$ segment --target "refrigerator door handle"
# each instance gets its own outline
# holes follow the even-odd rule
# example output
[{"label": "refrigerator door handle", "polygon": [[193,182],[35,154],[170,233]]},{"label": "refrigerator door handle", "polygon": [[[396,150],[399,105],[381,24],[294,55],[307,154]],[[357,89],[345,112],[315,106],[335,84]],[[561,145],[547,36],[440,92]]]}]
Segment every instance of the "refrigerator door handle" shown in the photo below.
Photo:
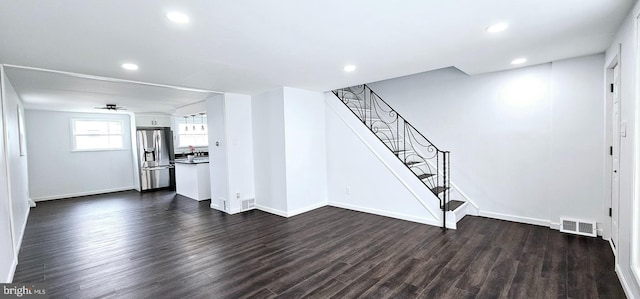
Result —
[{"label": "refrigerator door handle", "polygon": [[143,167],[142,170],[145,171],[159,170],[170,169],[174,168],[174,165],[165,165],[165,166],[147,167]]}]

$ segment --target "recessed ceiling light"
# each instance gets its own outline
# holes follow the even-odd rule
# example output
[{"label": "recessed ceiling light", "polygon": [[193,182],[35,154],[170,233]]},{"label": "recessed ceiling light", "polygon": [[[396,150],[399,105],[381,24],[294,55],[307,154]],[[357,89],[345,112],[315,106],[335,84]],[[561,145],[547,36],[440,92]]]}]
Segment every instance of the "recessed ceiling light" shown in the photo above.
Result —
[{"label": "recessed ceiling light", "polygon": [[495,33],[503,31],[507,29],[508,28],[508,24],[503,22],[504,23],[498,23],[490,26],[486,28],[486,31],[490,33]]},{"label": "recessed ceiling light", "polygon": [[190,19],[186,14],[178,12],[170,12],[166,14],[166,17],[171,21],[175,23],[181,24],[185,24],[189,23]]},{"label": "recessed ceiling light", "polygon": [[122,68],[126,69],[127,70],[138,70],[138,65],[131,63],[124,63],[123,65],[122,63]]},{"label": "recessed ceiling light", "polygon": [[347,72],[351,72],[355,70],[356,68],[356,66],[354,65],[348,65],[344,67],[344,71]]},{"label": "recessed ceiling light", "polygon": [[526,62],[528,60],[525,58],[516,58],[518,59],[514,59],[511,63],[511,64],[516,65],[522,64]]}]

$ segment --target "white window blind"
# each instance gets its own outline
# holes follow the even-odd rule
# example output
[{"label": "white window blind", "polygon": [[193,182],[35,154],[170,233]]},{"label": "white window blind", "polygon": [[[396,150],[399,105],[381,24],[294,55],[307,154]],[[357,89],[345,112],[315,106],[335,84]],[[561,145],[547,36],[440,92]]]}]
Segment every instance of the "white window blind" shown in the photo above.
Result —
[{"label": "white window blind", "polygon": [[91,119],[72,119],[73,151],[115,150],[124,149],[123,134],[123,125],[121,121],[117,120]]}]

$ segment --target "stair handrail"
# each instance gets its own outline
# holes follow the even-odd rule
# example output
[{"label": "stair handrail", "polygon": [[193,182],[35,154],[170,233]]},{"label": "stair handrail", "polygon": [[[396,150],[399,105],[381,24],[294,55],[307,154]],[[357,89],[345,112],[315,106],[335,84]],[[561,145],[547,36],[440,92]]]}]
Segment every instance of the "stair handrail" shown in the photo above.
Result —
[{"label": "stair handrail", "polygon": [[[446,230],[446,213],[449,207],[450,177],[450,152],[441,150],[394,109],[381,97],[366,84],[337,89],[332,91],[373,134],[386,145],[386,146],[440,201],[440,207],[443,212],[443,230]],[[357,107],[350,106],[351,100],[355,100],[363,103]],[[353,95],[355,99],[345,98],[346,93]],[[415,133],[427,143],[423,144],[416,137]],[[430,156],[420,153],[420,149],[427,152]],[[402,122],[402,138],[400,138],[400,126]],[[379,124],[386,126],[386,130],[379,128]],[[426,166],[426,170],[412,165]],[[354,88],[363,89],[358,93]],[[414,159],[423,160],[420,163]],[[414,142],[421,147],[418,147],[412,141],[412,137]],[[374,111],[377,118],[373,118]],[[435,165],[431,164],[435,158]],[[383,117],[389,118],[386,122]],[[367,93],[369,94],[367,106]],[[386,141],[381,138],[386,136]],[[411,150],[406,150],[408,145]],[[389,135],[384,131],[390,131]],[[385,105],[384,108],[379,102]],[[395,136],[393,133],[395,128]]]}]

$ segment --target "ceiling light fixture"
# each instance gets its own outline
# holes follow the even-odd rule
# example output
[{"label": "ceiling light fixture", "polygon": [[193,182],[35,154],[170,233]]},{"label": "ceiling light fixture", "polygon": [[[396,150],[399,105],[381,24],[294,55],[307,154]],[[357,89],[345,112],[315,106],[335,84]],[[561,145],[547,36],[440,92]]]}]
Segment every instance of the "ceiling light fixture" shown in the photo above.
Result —
[{"label": "ceiling light fixture", "polygon": [[138,65],[131,63],[124,63],[123,65],[122,63],[122,68],[126,69],[127,70],[138,70]]},{"label": "ceiling light fixture", "polygon": [[190,19],[187,15],[179,12],[170,12],[166,14],[166,17],[171,21],[178,24],[185,24],[189,23]]},{"label": "ceiling light fixture", "polygon": [[347,72],[351,72],[355,70],[356,68],[356,66],[354,65],[348,65],[344,67],[344,71]]},{"label": "ceiling light fixture", "polygon": [[498,23],[490,26],[486,28],[486,31],[490,33],[494,33],[501,32],[507,29],[508,28],[508,24],[503,22],[502,23]]},{"label": "ceiling light fixture", "polygon": [[516,58],[518,59],[514,59],[511,63],[513,65],[517,65],[525,63],[528,60],[525,58]]}]

